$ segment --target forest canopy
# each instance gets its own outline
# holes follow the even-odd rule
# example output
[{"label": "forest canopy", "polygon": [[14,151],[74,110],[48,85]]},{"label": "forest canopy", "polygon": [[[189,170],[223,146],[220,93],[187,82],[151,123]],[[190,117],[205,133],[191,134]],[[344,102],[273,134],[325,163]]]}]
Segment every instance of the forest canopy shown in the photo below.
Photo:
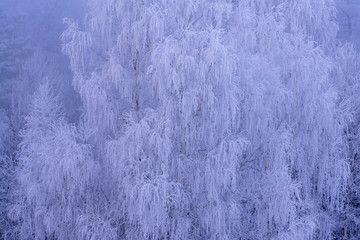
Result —
[{"label": "forest canopy", "polygon": [[1,0],[0,5],[0,239],[250,239],[298,240],[309,239],[360,239],[360,159],[359,155],[360,91],[360,31],[359,24],[360,2],[348,0],[210,0],[183,1],[127,0],[33,0]]}]

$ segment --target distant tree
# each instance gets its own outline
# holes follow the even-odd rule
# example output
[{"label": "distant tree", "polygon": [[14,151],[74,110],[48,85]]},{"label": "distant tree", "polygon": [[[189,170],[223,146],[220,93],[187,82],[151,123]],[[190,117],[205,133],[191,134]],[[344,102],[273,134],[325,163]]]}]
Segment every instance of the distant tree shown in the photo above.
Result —
[{"label": "distant tree", "polygon": [[27,42],[19,33],[17,29],[20,20],[16,17],[10,16],[1,9],[0,10],[0,94],[0,238],[3,238],[5,233],[11,226],[11,222],[7,217],[7,210],[11,203],[11,190],[14,178],[15,153],[17,142],[16,132],[14,131],[11,113],[12,91],[15,80],[19,73],[19,70],[24,58],[28,53]]},{"label": "distant tree", "polygon": [[14,134],[11,128],[11,124],[7,114],[5,110],[1,109],[0,112],[0,238],[5,238],[7,232],[12,226],[12,222],[7,216],[7,212],[9,207],[12,203],[11,193],[14,181],[14,169],[15,163],[13,160],[14,145],[13,144]]}]

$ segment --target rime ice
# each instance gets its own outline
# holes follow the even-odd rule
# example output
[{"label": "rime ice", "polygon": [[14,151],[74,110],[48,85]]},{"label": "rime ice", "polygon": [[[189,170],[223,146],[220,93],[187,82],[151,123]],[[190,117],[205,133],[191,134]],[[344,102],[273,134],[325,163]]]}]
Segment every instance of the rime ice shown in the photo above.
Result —
[{"label": "rime ice", "polygon": [[0,238],[11,239],[170,239],[359,239],[359,115],[359,88],[360,64],[358,50],[359,35],[356,30],[356,15],[352,9],[360,9],[354,1],[330,0],[297,0],[169,1],[101,0],[73,1],[37,0],[30,4],[24,0],[15,3],[3,0],[0,16]]}]

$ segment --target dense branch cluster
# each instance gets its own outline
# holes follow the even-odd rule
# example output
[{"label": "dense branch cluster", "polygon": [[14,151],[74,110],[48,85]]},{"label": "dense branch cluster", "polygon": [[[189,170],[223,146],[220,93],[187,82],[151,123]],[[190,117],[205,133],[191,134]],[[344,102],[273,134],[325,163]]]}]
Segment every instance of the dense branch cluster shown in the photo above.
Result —
[{"label": "dense branch cluster", "polygon": [[[360,174],[359,150],[360,58],[353,45],[339,38],[336,0],[256,0],[200,0],[196,1],[116,0],[87,0],[88,11],[83,21],[64,18],[65,30],[61,33],[62,51],[69,60],[58,59],[40,48],[21,64],[21,70],[12,74],[0,71],[0,77],[15,82],[11,100],[7,99],[6,111],[0,111],[0,213],[0,232],[5,239],[282,239],[355,239],[359,238]],[[68,63],[71,75],[62,68],[57,68],[55,63]],[[0,36],[0,48],[10,40]]]}]

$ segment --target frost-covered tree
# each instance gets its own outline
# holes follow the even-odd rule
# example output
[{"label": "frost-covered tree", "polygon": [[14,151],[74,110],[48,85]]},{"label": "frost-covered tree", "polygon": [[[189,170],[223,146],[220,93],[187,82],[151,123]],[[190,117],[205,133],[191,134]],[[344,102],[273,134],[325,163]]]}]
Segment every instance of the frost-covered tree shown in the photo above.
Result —
[{"label": "frost-covered tree", "polygon": [[350,172],[349,183],[346,194],[346,202],[344,214],[340,215],[337,227],[337,235],[346,239],[355,239],[359,238],[359,234],[358,230],[359,226],[359,207],[358,203],[359,195],[358,183],[359,179],[359,134],[359,81],[360,77],[359,73],[359,56],[353,45],[349,43],[342,43],[334,52],[335,59],[337,64],[332,76],[338,86],[339,92],[340,104],[352,114],[347,116],[348,120],[348,126],[344,131],[348,152],[347,157],[349,161]]},{"label": "frost-covered tree", "polygon": [[10,215],[17,225],[13,232],[14,236],[23,239],[31,238],[40,239],[50,238],[59,239],[72,239],[77,238],[77,232],[80,228],[78,219],[88,211],[88,204],[92,201],[87,197],[91,190],[91,178],[96,172],[96,165],[92,159],[91,147],[83,141],[81,135],[74,126],[68,124],[64,118],[57,98],[53,93],[47,81],[41,85],[33,98],[29,114],[26,118],[25,128],[21,133],[22,139],[18,156],[18,168],[17,175],[18,179],[17,202],[10,211]]},{"label": "frost-covered tree", "polygon": [[[245,140],[241,138],[236,129],[238,87],[233,76],[235,59],[225,45],[225,39],[221,36],[223,16],[230,17],[231,5],[226,3],[215,3],[202,10],[203,3],[195,3],[188,6],[180,3],[158,4],[152,2],[138,3],[112,2],[105,3],[95,2],[90,16],[88,33],[79,31],[74,23],[68,20],[68,29],[63,35],[65,52],[70,55],[75,78],[75,85],[79,90],[85,106],[85,122],[99,134],[94,134],[94,144],[100,143],[99,152],[106,150],[106,158],[102,160],[105,167],[112,173],[110,181],[114,184],[105,192],[109,192],[119,219],[125,223],[125,237],[130,238],[149,237],[155,239],[167,236],[171,238],[186,238],[192,235],[197,236],[229,237],[232,232],[232,227],[227,227],[227,222],[232,222],[237,214],[233,196],[235,191],[237,156],[245,146]],[[229,78],[225,81],[220,80],[222,73]],[[227,195],[226,200],[221,197],[222,192]],[[106,138],[109,143],[101,146]],[[214,217],[218,219],[213,222],[208,220]],[[213,23],[211,18],[216,18],[217,23]],[[120,13],[126,13],[119,19]],[[215,163],[218,168],[212,168]],[[217,97],[221,100],[214,102]]]},{"label": "frost-covered tree", "polygon": [[90,10],[83,31],[74,20],[66,19],[67,29],[63,34],[63,51],[69,56],[74,77],[74,85],[83,102],[84,108],[83,118],[88,140],[95,146],[95,157],[102,166],[102,191],[109,205],[102,217],[123,238],[197,238],[224,239],[228,238],[287,239],[331,238],[339,215],[343,214],[349,177],[347,140],[344,133],[351,122],[351,111],[344,102],[341,87],[334,78],[336,38],[335,6],[333,1],[220,1],[198,1],[187,4],[177,1],[169,3],[152,1],[94,1],[89,1]]},{"label": "frost-covered tree", "polygon": [[[331,54],[335,35],[320,34],[322,39],[317,38],[317,33],[312,30],[313,25],[305,23],[311,19],[316,22],[320,21],[322,26],[328,26],[328,30],[315,29],[317,31],[336,32],[336,27],[331,17],[333,3],[329,2],[322,7],[320,15],[305,8],[307,14],[295,14],[289,15],[287,10],[293,6],[285,2],[275,6],[269,3],[268,12],[260,16],[262,31],[258,33],[260,51],[269,59],[272,64],[278,67],[282,85],[286,91],[285,95],[286,99],[285,104],[276,104],[279,106],[278,117],[269,117],[272,121],[288,130],[290,143],[289,148],[285,151],[288,164],[287,168],[291,177],[299,186],[298,196],[302,205],[296,204],[297,212],[296,216],[304,216],[301,221],[290,221],[290,223],[297,223],[301,227],[305,226],[309,231],[314,233],[313,237],[331,238],[336,213],[343,211],[348,176],[346,139],[343,133],[347,126],[350,113],[348,109],[341,104],[341,98],[331,75],[336,63]],[[281,18],[281,10],[283,9],[285,17]],[[295,11],[303,11],[300,5]],[[305,237],[300,235],[300,239],[311,237],[311,235]],[[285,239],[294,237],[283,235]],[[277,161],[269,161],[270,165]],[[298,233],[304,233],[308,231],[298,231]],[[285,234],[290,230],[285,228]],[[271,97],[266,100],[271,102]],[[270,144],[275,143],[271,139]],[[274,211],[275,216],[279,215]],[[305,225],[303,221],[308,221]],[[282,118],[280,113],[284,114]]]}]

